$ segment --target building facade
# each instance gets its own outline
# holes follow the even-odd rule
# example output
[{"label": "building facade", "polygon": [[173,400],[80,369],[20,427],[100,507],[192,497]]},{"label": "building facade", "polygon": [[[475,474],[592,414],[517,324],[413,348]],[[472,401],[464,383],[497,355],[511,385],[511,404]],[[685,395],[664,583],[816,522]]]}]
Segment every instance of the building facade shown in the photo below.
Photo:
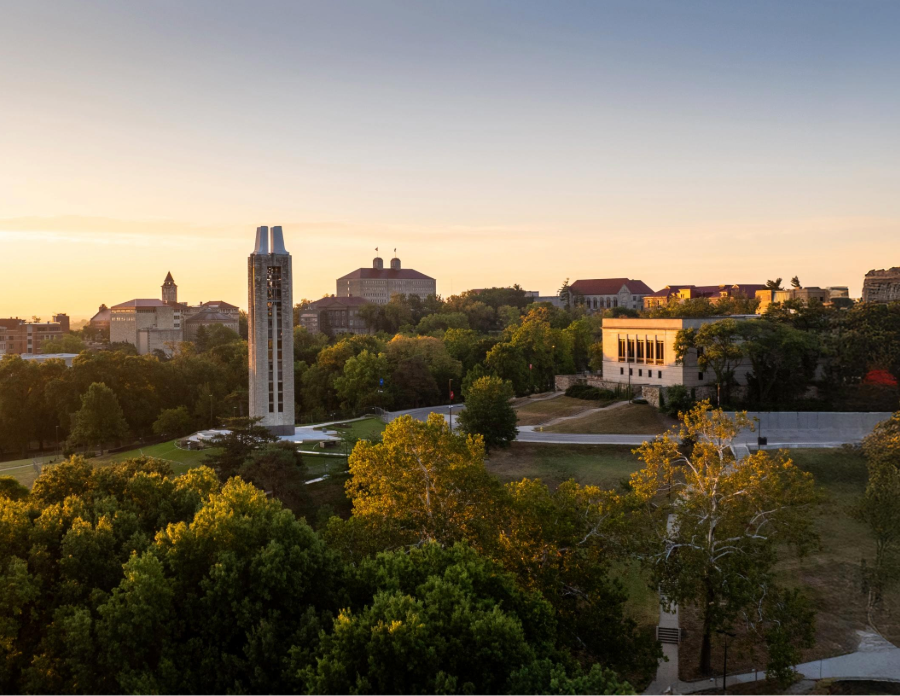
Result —
[{"label": "building facade", "polygon": [[5,338],[3,342],[5,346],[3,353],[27,355],[33,355],[40,354],[42,350],[42,343],[47,340],[57,339],[63,337],[63,330],[57,322],[30,322],[17,318],[0,319],[0,327],[5,329]]},{"label": "building facade", "polygon": [[238,333],[240,311],[238,307],[222,301],[211,301],[195,305],[177,302],[178,287],[169,271],[161,287],[161,299],[136,299],[116,305],[109,309],[103,304],[90,322],[91,328],[102,329],[108,324],[111,342],[127,342],[135,345],[140,355],[160,350],[171,356],[176,345],[184,340],[193,340],[199,327],[222,324]]},{"label": "building facade", "polygon": [[291,256],[285,249],[282,229],[279,225],[272,228],[262,226],[257,229],[255,249],[248,259],[248,333],[250,418],[261,417],[260,423],[278,435],[293,435],[295,428],[293,337],[292,269]]},{"label": "building facade", "polygon": [[[757,313],[761,314],[765,313],[769,305],[782,303],[786,301],[799,300],[808,305],[812,302],[816,302],[824,304],[831,301],[832,297],[830,290],[817,287],[806,287],[804,288],[791,288],[784,290],[774,290],[767,288],[757,291],[756,296],[759,301]],[[834,297],[847,296],[850,294],[843,295],[836,293]]]},{"label": "building facade", "polygon": [[139,354],[147,354],[159,349],[169,356],[173,353],[175,345],[183,339],[180,308],[156,299],[135,299],[124,303],[117,304],[110,308],[110,342],[114,343],[125,342],[130,343],[136,347]]},{"label": "building facade", "polygon": [[[602,329],[603,361],[603,380],[626,385],[643,385],[669,387],[675,385],[683,385],[689,388],[715,385],[715,375],[710,371],[701,371],[698,366],[696,351],[691,349],[680,364],[676,360],[675,343],[678,332],[688,328],[698,329],[705,324],[727,319],[746,320],[752,317],[737,316],[688,319],[651,319],[627,318],[603,319]],[[738,366],[735,377],[739,383],[745,383],[749,365]]]},{"label": "building facade", "polygon": [[196,339],[198,330],[202,327],[208,327],[216,325],[221,325],[237,333],[239,332],[239,314],[221,311],[211,306],[191,314],[187,318],[182,320],[183,326],[184,340],[189,341],[193,341]]},{"label": "building facade", "polygon": [[361,298],[365,301],[383,305],[388,303],[393,294],[416,295],[423,299],[436,293],[436,280],[414,269],[403,269],[399,258],[393,258],[390,263],[390,268],[384,268],[383,259],[376,257],[371,268],[360,268],[336,280],[336,297],[341,298],[352,297]]},{"label": "building facade", "polygon": [[667,305],[671,302],[683,302],[690,299],[705,298],[715,303],[724,298],[751,299],[759,297],[758,292],[766,288],[765,284],[722,284],[706,286],[686,285],[670,285],[643,298],[643,309],[648,310]]},{"label": "building facade", "polygon": [[643,306],[643,297],[653,292],[643,281],[624,278],[577,280],[569,286],[573,303],[582,303],[589,314],[617,307],[623,307],[636,310],[640,310]]},{"label": "building facade", "polygon": [[323,333],[330,336],[341,334],[363,334],[374,333],[366,325],[365,321],[359,316],[359,309],[371,303],[360,297],[327,297],[311,303],[300,312],[299,323],[311,333]]},{"label": "building facade", "polygon": [[889,269],[871,270],[865,275],[862,293],[862,301],[884,303],[900,300],[900,267],[893,267]]}]

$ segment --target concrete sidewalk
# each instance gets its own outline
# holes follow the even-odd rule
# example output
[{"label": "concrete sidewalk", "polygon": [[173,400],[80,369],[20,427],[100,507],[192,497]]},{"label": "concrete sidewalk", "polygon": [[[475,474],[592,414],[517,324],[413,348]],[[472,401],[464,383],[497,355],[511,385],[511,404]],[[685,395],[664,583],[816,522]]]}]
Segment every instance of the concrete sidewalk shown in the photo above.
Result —
[{"label": "concrete sidewalk", "polygon": [[[860,640],[857,651],[849,654],[803,663],[796,666],[795,670],[805,678],[810,680],[829,679],[852,680],[868,680],[900,682],[900,649],[872,631],[857,631]],[[671,685],[671,693],[688,694],[710,689],[721,688],[722,679],[721,675],[716,678],[687,682],[679,681]],[[765,672],[761,671],[727,676],[727,686],[765,679]],[[644,693],[655,693],[649,690]]]}]

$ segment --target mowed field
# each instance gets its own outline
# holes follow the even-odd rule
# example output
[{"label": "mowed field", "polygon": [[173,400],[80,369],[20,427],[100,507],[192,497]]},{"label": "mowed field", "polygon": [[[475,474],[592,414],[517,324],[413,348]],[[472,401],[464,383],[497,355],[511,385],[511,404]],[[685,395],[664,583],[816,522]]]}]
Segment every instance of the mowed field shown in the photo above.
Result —
[{"label": "mowed field", "polygon": [[565,396],[559,396],[554,398],[528,402],[515,406],[519,425],[539,425],[556,418],[575,415],[586,410],[601,407],[612,402],[603,402],[578,399]]},{"label": "mowed field", "polygon": [[[874,552],[874,543],[866,527],[851,517],[849,508],[864,491],[867,477],[864,457],[856,450],[842,449],[805,449],[789,450],[789,455],[798,467],[812,473],[826,500],[820,509],[812,512],[820,539],[820,547],[802,559],[786,552],[777,569],[782,582],[789,587],[803,587],[816,609],[816,646],[804,652],[803,660],[807,661],[854,652],[858,643],[857,630],[866,630],[866,597],[862,590],[860,563],[862,558],[872,559]],[[728,647],[729,672],[747,671],[764,666],[764,653],[761,642],[739,626],[734,626],[739,637]],[[684,680],[701,677],[697,669],[701,621],[695,610],[682,607],[681,617],[687,636],[682,648],[681,675]],[[885,638],[900,646],[900,589],[895,586],[885,594],[883,606],[875,618],[878,629]],[[713,639],[713,665],[722,665],[722,646]]]},{"label": "mowed field", "polygon": [[622,480],[640,467],[640,463],[632,453],[633,447],[625,445],[566,445],[535,443],[513,442],[509,448],[491,451],[486,461],[487,469],[504,482],[519,480],[523,478],[538,478],[552,488],[569,479],[574,479],[581,484],[599,485],[605,488],[616,488]]},{"label": "mowed field", "polygon": [[660,434],[677,425],[677,421],[662,414],[654,406],[628,403],[613,406],[588,413],[583,416],[545,427],[544,432],[576,434],[625,434],[648,435]]}]

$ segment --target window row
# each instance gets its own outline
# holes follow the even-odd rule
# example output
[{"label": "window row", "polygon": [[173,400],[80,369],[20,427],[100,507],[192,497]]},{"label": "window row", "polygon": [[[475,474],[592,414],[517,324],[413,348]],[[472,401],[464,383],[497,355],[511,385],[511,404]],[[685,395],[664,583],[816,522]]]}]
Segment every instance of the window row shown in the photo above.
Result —
[{"label": "window row", "polygon": [[618,337],[618,362],[632,362],[665,364],[665,344],[663,340],[652,338],[636,338]]}]

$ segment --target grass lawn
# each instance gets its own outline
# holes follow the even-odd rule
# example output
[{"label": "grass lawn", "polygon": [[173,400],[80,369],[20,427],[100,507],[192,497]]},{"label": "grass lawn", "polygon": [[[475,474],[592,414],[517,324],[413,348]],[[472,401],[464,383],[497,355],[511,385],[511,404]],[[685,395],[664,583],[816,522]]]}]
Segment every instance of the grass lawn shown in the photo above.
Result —
[{"label": "grass lawn", "polygon": [[[847,449],[793,449],[788,453],[798,467],[813,474],[826,499],[814,522],[820,537],[820,547],[803,559],[786,552],[777,569],[782,581],[788,587],[803,587],[816,608],[816,646],[803,653],[803,662],[853,652],[859,643],[856,631],[866,629],[866,598],[861,589],[860,559],[874,556],[874,543],[865,526],[850,517],[848,508],[864,490],[867,476],[864,457],[858,451]],[[682,647],[681,678],[697,678],[696,664],[699,654],[700,620],[694,609],[683,607],[681,611],[682,626],[687,629],[687,638]],[[900,645],[900,589],[895,587],[886,593],[883,606],[876,616],[879,631],[889,641]],[[764,666],[764,653],[747,636],[740,636],[735,644],[729,646],[729,672],[747,670]],[[713,637],[713,668],[721,670],[722,648]]]},{"label": "grass lawn", "polygon": [[0,477],[11,477],[23,485],[30,489],[34,481],[37,477],[37,473],[33,466],[33,461],[36,460],[41,464],[52,462],[56,458],[53,456],[41,456],[39,457],[8,461],[0,463]]},{"label": "grass lawn", "polygon": [[331,430],[358,439],[371,439],[379,437],[385,428],[385,424],[378,418],[373,417],[361,420],[348,422],[325,427],[319,429]]},{"label": "grass lawn", "polygon": [[664,433],[669,427],[677,424],[676,420],[665,416],[651,405],[627,404],[592,412],[584,416],[546,427],[545,432],[593,434],[631,434],[652,435]]},{"label": "grass lawn", "polygon": [[504,482],[530,478],[539,478],[552,488],[571,478],[582,484],[592,484],[607,488],[616,488],[621,480],[640,467],[640,463],[631,452],[633,446],[623,445],[568,445],[514,442],[509,448],[491,451],[486,464],[488,469]]},{"label": "grass lawn", "polygon": [[166,460],[171,463],[174,473],[181,474],[192,468],[202,465],[207,454],[214,452],[214,449],[196,450],[183,450],[175,447],[175,440],[127,451],[104,455],[91,460],[96,465],[101,466],[114,463],[141,456],[147,456]]},{"label": "grass lawn", "polygon": [[585,400],[564,396],[560,396],[555,398],[530,402],[516,407],[519,425],[538,425],[555,418],[574,415],[588,409],[604,406],[604,402]]}]

